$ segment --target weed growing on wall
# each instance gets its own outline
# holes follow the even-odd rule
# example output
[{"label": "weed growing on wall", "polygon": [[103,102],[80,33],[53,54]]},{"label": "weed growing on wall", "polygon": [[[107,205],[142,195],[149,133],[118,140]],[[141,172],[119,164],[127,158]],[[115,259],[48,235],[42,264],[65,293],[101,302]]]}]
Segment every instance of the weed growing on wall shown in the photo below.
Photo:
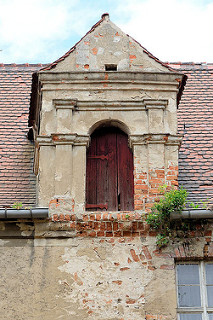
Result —
[{"label": "weed growing on wall", "polygon": [[22,202],[14,202],[12,206],[13,209],[21,209],[23,207]]},{"label": "weed growing on wall", "polygon": [[184,188],[176,189],[172,189],[168,191],[166,185],[161,187],[161,191],[163,195],[163,197],[159,199],[159,202],[156,202],[152,208],[151,212],[148,215],[146,221],[150,226],[151,228],[159,231],[156,241],[157,245],[160,247],[166,246],[168,244],[169,240],[172,236],[172,223],[170,219],[171,213],[180,213],[184,209],[186,201],[187,196],[187,192]]}]

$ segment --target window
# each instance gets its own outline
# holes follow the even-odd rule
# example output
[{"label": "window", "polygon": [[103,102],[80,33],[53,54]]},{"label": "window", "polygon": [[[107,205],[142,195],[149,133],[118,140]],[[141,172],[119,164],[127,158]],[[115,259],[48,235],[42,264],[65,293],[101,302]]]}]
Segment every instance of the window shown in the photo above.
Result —
[{"label": "window", "polygon": [[176,268],[177,274],[177,285],[178,307],[178,320],[213,320],[213,263],[207,262],[202,262],[198,263],[178,263]]},{"label": "window", "polygon": [[133,155],[131,150],[128,145],[128,136],[121,130],[115,127],[107,127],[96,130],[91,136],[91,143],[87,153],[86,188],[86,209],[94,211],[97,210],[103,210],[114,211],[127,210],[129,211],[134,209],[133,202],[133,190],[134,186],[133,181]]},{"label": "window", "polygon": [[117,71],[117,65],[115,64],[106,64],[105,67],[105,71]]}]

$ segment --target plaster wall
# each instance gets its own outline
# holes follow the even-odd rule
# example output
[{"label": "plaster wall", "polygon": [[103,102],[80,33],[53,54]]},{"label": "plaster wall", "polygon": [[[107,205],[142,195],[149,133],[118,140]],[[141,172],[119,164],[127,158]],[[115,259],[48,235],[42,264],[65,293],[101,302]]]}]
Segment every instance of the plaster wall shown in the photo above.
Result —
[{"label": "plaster wall", "polygon": [[[37,138],[36,145],[37,149],[35,163],[38,163],[38,197],[37,202],[39,206],[48,206],[51,199],[63,199],[66,203],[70,202],[76,214],[84,214],[85,205],[86,150],[89,145],[91,133],[100,126],[105,125],[117,126],[127,133],[129,138],[129,144],[133,151],[134,157],[135,210],[146,210],[149,204],[158,194],[157,190],[159,185],[166,182],[170,185],[177,185],[178,146],[180,145],[181,137],[177,135],[177,105],[176,98],[182,75],[172,71],[130,37],[124,33],[110,21],[108,15],[104,15],[101,21],[95,26],[66,54],[55,63],[53,67],[39,72],[39,79],[41,90],[40,128]],[[177,171],[167,179],[170,165]],[[117,71],[106,71],[107,66],[115,66]],[[48,149],[50,158],[49,167],[45,161],[48,157]],[[142,166],[146,158],[146,167]],[[162,170],[161,174],[155,170]],[[147,178],[141,179],[144,174]],[[147,188],[147,194],[143,188]]]},{"label": "plaster wall", "polygon": [[[177,75],[171,74],[157,74],[152,73],[151,77],[154,81],[150,80],[150,74],[126,72],[125,73],[113,72],[78,73],[74,72],[64,73],[40,73],[40,80],[42,84],[42,101],[40,131],[37,140],[40,147],[39,176],[39,185],[38,202],[39,206],[47,206],[52,198],[67,198],[74,199],[76,213],[84,212],[85,196],[86,150],[89,145],[90,134],[98,127],[102,125],[111,125],[118,126],[128,134],[130,146],[134,153],[135,175],[135,186],[136,184],[136,173],[141,172],[140,161],[145,158],[149,158],[146,170],[153,169],[163,169],[167,170],[169,165],[177,167],[178,159],[178,147],[180,143],[180,138],[177,134],[176,99],[178,84],[176,80]],[[54,166],[44,171],[43,167],[46,156],[42,155],[44,149],[48,154],[48,148],[51,148],[51,160]],[[145,149],[149,155],[135,151],[140,145],[150,145]],[[148,198],[139,206],[135,206],[135,209],[144,209]],[[168,159],[171,153],[172,160],[166,164],[165,147]],[[167,181],[165,175],[158,184],[163,184]],[[51,181],[51,186],[47,183],[47,180]]]},{"label": "plaster wall", "polygon": [[[86,237],[76,236],[74,230],[71,238],[71,224],[66,222],[25,222],[21,221],[6,223],[1,223],[0,238],[1,267],[0,294],[1,318],[7,320],[14,319],[31,320],[45,319],[43,320],[58,319],[131,320],[172,320],[176,320],[176,293],[175,260],[198,259],[212,258],[213,246],[211,238],[211,226],[207,227],[205,231],[198,231],[182,241],[176,242],[164,249],[158,250],[155,244],[155,235],[142,226],[138,219],[139,224],[140,236],[134,237],[125,236],[119,237]],[[13,232],[14,236],[8,237],[8,232]],[[67,230],[67,237],[63,233],[62,229]]]},{"label": "plaster wall", "polygon": [[54,69],[59,72],[75,70],[82,71],[96,71],[105,70],[105,64],[117,64],[117,71],[128,70],[136,70],[140,71],[142,69],[145,71],[165,71],[166,68],[153,59],[149,59],[149,52],[143,50],[139,43],[126,34],[119,28],[115,24],[110,21],[109,16],[105,16],[100,24],[93,27],[75,46],[71,54],[60,60],[60,63]]},{"label": "plaster wall", "polygon": [[[83,320],[176,320],[176,307],[175,260],[211,259],[213,255],[212,228],[209,224],[203,230],[198,223],[193,231],[183,238],[174,240],[168,247],[160,250],[156,247],[156,233],[149,230],[145,220],[145,214],[159,195],[159,186],[166,183],[170,186],[177,186],[178,162],[178,148],[182,139],[177,133],[176,96],[183,76],[170,70],[149,53],[130,37],[126,35],[110,21],[106,14],[104,20],[89,32],[75,47],[70,54],[63,56],[53,69],[39,72],[39,80],[41,88],[40,130],[36,139],[35,165],[38,172],[38,206],[49,206],[49,216],[47,220],[0,221],[0,246],[1,260],[0,295],[1,319],[34,320]],[[127,133],[134,157],[134,212],[85,212],[85,201],[86,151],[90,141],[90,134],[101,125],[110,125],[117,126]],[[107,64],[117,64],[117,71],[104,71]]]}]

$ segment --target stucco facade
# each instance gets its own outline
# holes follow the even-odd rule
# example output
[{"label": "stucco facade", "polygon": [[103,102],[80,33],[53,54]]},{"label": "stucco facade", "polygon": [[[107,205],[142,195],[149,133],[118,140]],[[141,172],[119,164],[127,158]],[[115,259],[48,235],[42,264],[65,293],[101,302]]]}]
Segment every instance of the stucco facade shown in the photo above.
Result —
[{"label": "stucco facade", "polygon": [[[177,97],[183,76],[165,66],[144,52],[142,47],[119,29],[110,20],[106,14],[99,25],[85,36],[76,46],[75,50],[63,60],[58,62],[54,69],[40,71],[38,77],[40,83],[42,95],[40,117],[40,129],[35,141],[39,151],[34,162],[39,163],[38,200],[38,206],[48,206],[51,199],[70,199],[70,204],[74,202],[74,213],[79,214],[85,213],[85,205],[86,149],[89,145],[91,133],[97,128],[103,125],[117,126],[128,134],[129,143],[134,155],[135,210],[145,210],[158,194],[158,186],[167,183],[177,185],[178,148],[181,142],[181,136],[177,134]],[[103,71],[107,65],[117,66],[117,71]]]},{"label": "stucco facade", "polygon": [[[209,221],[204,225],[199,222],[194,223],[194,230],[189,232],[163,249],[156,248],[156,232],[150,230],[146,222],[146,215],[159,195],[159,186],[164,184],[177,187],[178,165],[178,151],[183,137],[177,133],[177,104],[184,80],[184,76],[159,61],[130,37],[125,34],[109,20],[109,16],[105,14],[102,18],[70,52],[53,64],[42,69],[34,80],[36,96],[32,97],[31,112],[31,121],[34,127],[35,143],[34,171],[37,175],[37,207],[49,207],[49,217],[45,219],[32,219],[0,222],[1,266],[2,274],[0,279],[1,295],[0,303],[2,319],[45,320],[55,319],[132,320],[177,320],[177,305],[175,264],[179,261],[198,261],[213,258],[213,246],[211,241],[212,229]],[[127,134],[130,147],[134,157],[134,211],[129,212],[115,211],[103,211],[89,212],[85,208],[86,154],[92,132],[102,126],[116,126]],[[105,71],[107,65],[111,68],[117,66],[117,70]]]}]

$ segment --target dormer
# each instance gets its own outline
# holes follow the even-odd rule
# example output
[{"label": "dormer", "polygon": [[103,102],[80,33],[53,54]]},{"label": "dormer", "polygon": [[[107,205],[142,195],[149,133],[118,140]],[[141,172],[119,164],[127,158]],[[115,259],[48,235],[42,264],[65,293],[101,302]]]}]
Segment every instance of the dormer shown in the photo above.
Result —
[{"label": "dormer", "polygon": [[47,206],[51,203],[60,202],[64,204],[63,211],[80,215],[88,211],[138,211],[142,212],[149,210],[159,193],[159,186],[165,184],[177,186],[178,164],[178,151],[181,141],[181,136],[177,134],[177,106],[185,81],[185,77],[159,60],[132,38],[124,33],[110,21],[108,14],[104,14],[85,36],[63,56],[34,75],[29,124],[34,127],[35,139],[35,153],[34,170],[38,178],[38,190],[37,205],[42,206]]}]

